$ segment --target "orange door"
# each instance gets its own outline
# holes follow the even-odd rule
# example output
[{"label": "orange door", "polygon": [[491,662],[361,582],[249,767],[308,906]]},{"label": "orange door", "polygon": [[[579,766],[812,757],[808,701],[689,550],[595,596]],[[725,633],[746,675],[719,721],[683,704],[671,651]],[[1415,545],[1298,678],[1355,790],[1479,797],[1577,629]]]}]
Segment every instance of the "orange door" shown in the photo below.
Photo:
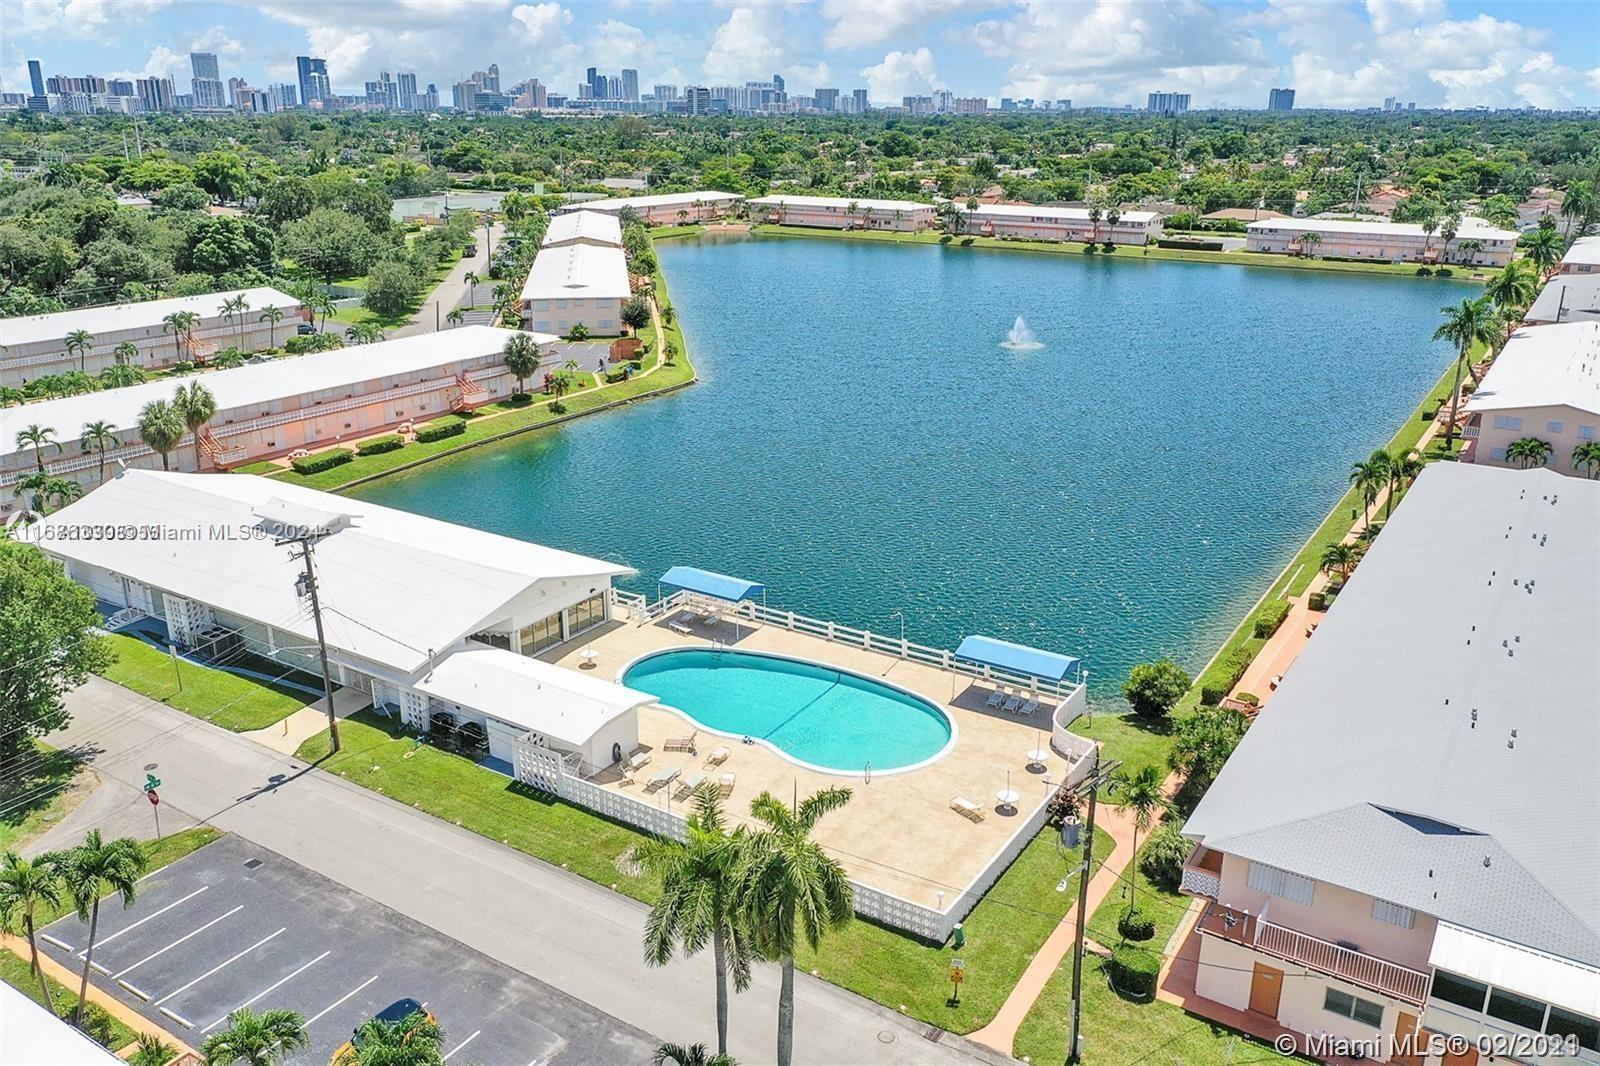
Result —
[{"label": "orange door", "polygon": [[1276,1019],[1278,1013],[1282,988],[1283,971],[1256,962],[1253,969],[1249,1000],[1249,1010]]},{"label": "orange door", "polygon": [[1423,1039],[1418,1028],[1418,1018],[1414,1015],[1401,1011],[1397,1013],[1393,1037],[1393,1053],[1389,1061],[1396,1066],[1423,1066],[1425,1055],[1419,1052],[1419,1042]]}]

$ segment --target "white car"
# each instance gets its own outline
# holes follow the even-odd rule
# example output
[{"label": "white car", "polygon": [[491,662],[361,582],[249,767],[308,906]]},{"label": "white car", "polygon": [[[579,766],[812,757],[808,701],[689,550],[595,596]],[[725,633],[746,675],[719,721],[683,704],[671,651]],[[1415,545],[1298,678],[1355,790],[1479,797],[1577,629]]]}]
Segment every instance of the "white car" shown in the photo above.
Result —
[{"label": "white car", "polygon": [[288,452],[288,458],[291,460],[308,457],[311,454],[308,448],[298,448]]}]

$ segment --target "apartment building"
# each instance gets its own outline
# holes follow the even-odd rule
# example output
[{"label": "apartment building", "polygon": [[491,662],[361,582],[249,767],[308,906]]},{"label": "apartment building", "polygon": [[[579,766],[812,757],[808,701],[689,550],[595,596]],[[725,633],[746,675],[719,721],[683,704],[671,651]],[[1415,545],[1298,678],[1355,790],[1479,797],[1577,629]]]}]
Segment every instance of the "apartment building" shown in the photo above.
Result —
[{"label": "apartment building", "polygon": [[[1600,484],[1569,479],[1547,470],[1515,471],[1437,462],[1421,474],[1280,686],[1182,830],[1197,846],[1184,868],[1183,891],[1204,898],[1193,1012],[1248,1012],[1299,1034],[1303,1049],[1331,1036],[1375,1061],[1470,1066],[1480,1061],[1600,1063],[1600,714],[1600,662],[1590,639],[1600,621]],[[1457,1037],[1459,1054],[1427,1054],[1404,1038]],[[1535,1054],[1546,1036],[1574,1055]]]},{"label": "apartment building", "polygon": [[632,294],[626,259],[622,248],[581,243],[541,248],[521,291],[520,304],[524,327],[538,332],[565,336],[580,324],[593,336],[615,336],[624,331],[620,316],[621,306]]},{"label": "apartment building", "polygon": [[1558,267],[1558,274],[1563,275],[1600,273],[1600,236],[1578,237],[1565,253]]},{"label": "apartment building", "polygon": [[1534,437],[1550,446],[1548,469],[1584,478],[1598,472],[1575,462],[1576,447],[1600,439],[1600,322],[1586,321],[1521,328],[1513,334],[1465,405],[1467,420],[1461,431],[1468,442],[1461,461],[1494,466],[1521,466],[1517,460],[1508,457],[1508,448],[1519,439]]},{"label": "apartment building", "polygon": [[933,226],[936,220],[933,204],[912,201],[845,197],[773,195],[748,200],[753,220],[776,224],[841,229],[873,229],[913,232]]},{"label": "apartment building", "polygon": [[[165,460],[142,441],[137,428],[141,410],[153,400],[171,401],[178,382],[171,379],[0,409],[0,516],[28,504],[16,494],[16,485],[42,465],[51,475],[74,480],[88,490],[99,484],[101,468],[111,478],[119,467],[220,470],[301,448],[318,449],[410,421],[419,423],[454,410],[508,397],[516,386],[503,361],[504,346],[515,331],[476,325],[423,335],[219,370],[186,379],[203,383],[214,394],[217,412],[200,431],[198,457],[193,436],[187,435]],[[115,440],[103,451],[80,442],[86,425],[100,420],[114,426]],[[49,428],[60,447],[49,444],[37,450],[19,445],[17,434],[32,424]],[[540,345],[556,341],[554,336],[534,334]]]},{"label": "apartment building", "polygon": [[624,208],[631,209],[641,220],[653,225],[711,221],[725,217],[743,197],[737,194],[712,190],[681,193],[655,194],[631,197],[618,197],[572,203],[558,210],[560,214],[589,211],[618,216]]},{"label": "apartment building", "polygon": [[[1519,234],[1495,227],[1478,217],[1463,217],[1455,235],[1447,243],[1441,232],[1426,233],[1421,224],[1331,219],[1266,218],[1246,225],[1246,250],[1254,252],[1373,260],[1393,263],[1454,264],[1495,267],[1503,266],[1512,259]],[[1303,239],[1309,234],[1317,235],[1312,241]]]},{"label": "apartment building", "polygon": [[957,205],[962,216],[960,232],[985,236],[1140,245],[1148,244],[1161,238],[1163,217],[1153,211],[1121,211],[1113,221],[1104,214],[1097,220],[1091,219],[1089,209],[1078,207],[1048,207],[1033,204],[996,204],[981,204],[974,208]]},{"label": "apartment building", "polygon": [[1590,273],[1576,272],[1558,273],[1544,285],[1536,299],[1523,316],[1523,322],[1528,325],[1600,321],[1600,269]]},{"label": "apartment building", "polygon": [[622,244],[621,226],[616,216],[594,211],[581,210],[558,215],[550,220],[540,246],[546,249],[584,245],[598,247],[620,248]]},{"label": "apartment building", "polygon": [[[259,288],[96,307],[0,320],[0,386],[17,387],[35,378],[78,369],[94,375],[120,361],[116,350],[125,343],[132,343],[138,352],[126,361],[143,369],[165,368],[179,362],[201,360],[230,345],[248,352],[282,344],[294,331],[302,310],[296,298],[273,288]],[[174,333],[168,323],[169,316],[184,311],[198,316],[191,331]],[[82,330],[90,335],[86,348],[69,350],[68,340]],[[261,316],[271,306],[284,313],[276,324]],[[229,314],[226,305],[243,296],[244,310]]]}]

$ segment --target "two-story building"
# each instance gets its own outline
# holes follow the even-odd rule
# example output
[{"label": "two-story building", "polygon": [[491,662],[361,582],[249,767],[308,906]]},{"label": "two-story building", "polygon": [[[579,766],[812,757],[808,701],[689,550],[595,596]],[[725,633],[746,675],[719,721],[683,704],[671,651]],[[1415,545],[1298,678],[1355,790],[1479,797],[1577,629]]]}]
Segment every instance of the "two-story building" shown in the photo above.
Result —
[{"label": "two-story building", "polygon": [[1549,445],[1548,469],[1585,478],[1600,472],[1580,464],[1578,446],[1600,440],[1600,320],[1520,328],[1511,336],[1466,404],[1467,419],[1462,431],[1468,443],[1461,459],[1478,465],[1523,466],[1507,452],[1518,439],[1533,438]]},{"label": "two-story building", "polygon": [[594,211],[580,210],[557,215],[549,220],[545,234],[540,246],[545,249],[583,245],[614,248],[622,248],[622,236],[620,222],[615,215]]},{"label": "two-story building", "polygon": [[1593,272],[1577,272],[1557,273],[1541,289],[1533,303],[1523,315],[1523,322],[1530,325],[1600,321],[1600,269]]},{"label": "two-story building", "polygon": [[932,227],[937,220],[933,204],[903,200],[818,196],[784,194],[751,199],[748,203],[753,220],[772,224],[840,229],[866,229],[913,232]]},{"label": "two-story building", "polygon": [[578,211],[593,211],[619,217],[625,208],[643,221],[653,225],[694,223],[717,220],[727,216],[744,197],[738,194],[715,190],[656,194],[627,197],[617,197],[575,202],[558,209],[561,214]]},{"label": "two-story building", "polygon": [[957,208],[961,213],[958,232],[983,236],[1138,245],[1148,244],[1161,238],[1163,220],[1159,213],[1147,211],[1120,211],[1114,220],[1103,211],[1098,218],[1092,218],[1090,208],[1000,203],[979,205],[972,209],[958,203]]},{"label": "two-story building", "polygon": [[1511,261],[1520,235],[1512,231],[1502,230],[1473,215],[1462,218],[1454,235],[1447,240],[1438,228],[1429,233],[1420,224],[1365,220],[1272,218],[1246,224],[1246,251],[1255,252],[1368,260],[1393,263],[1448,264],[1500,267]]},{"label": "two-story building", "polygon": [[[1600,1063],[1600,658],[1593,639],[1600,622],[1600,483],[1567,479],[1547,470],[1512,471],[1438,462],[1422,473],[1182,831],[1198,844],[1184,870],[1184,891],[1204,898],[1193,1011],[1247,1012],[1298,1035],[1302,1050],[1416,1064],[1496,1062]],[[1435,1053],[1456,1037],[1455,1054],[1431,1054],[1412,1038],[1436,1034]]]},{"label": "two-story building", "polygon": [[520,306],[524,327],[537,332],[566,336],[579,324],[592,336],[613,336],[622,334],[621,305],[633,295],[625,255],[620,247],[578,243],[541,248],[521,291]]},{"label": "two-story building", "polygon": [[1558,273],[1564,275],[1600,273],[1600,236],[1577,237],[1564,254],[1558,268]]}]

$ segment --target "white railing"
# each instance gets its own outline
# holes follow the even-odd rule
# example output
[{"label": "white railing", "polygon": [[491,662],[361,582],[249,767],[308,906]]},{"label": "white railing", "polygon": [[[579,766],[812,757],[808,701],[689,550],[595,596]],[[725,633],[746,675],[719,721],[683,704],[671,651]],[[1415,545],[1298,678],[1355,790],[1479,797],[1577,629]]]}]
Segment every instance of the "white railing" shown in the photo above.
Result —
[{"label": "white railing", "polygon": [[147,612],[137,607],[127,606],[107,618],[102,628],[108,631],[114,631],[149,616]]},{"label": "white railing", "polygon": [[1467,424],[1458,427],[1461,437],[1466,440],[1478,439],[1481,427],[1476,424]]},{"label": "white railing", "polygon": [[[82,456],[45,463],[47,472],[53,475],[67,474],[98,467],[102,458],[97,452]],[[115,464],[118,459],[127,461],[154,454],[154,450],[140,443],[107,450],[104,460],[110,473],[115,473]],[[0,473],[0,487],[8,487],[36,472],[36,467]],[[174,453],[180,453],[185,443],[181,443],[174,449]],[[186,435],[185,442],[192,439]]]},{"label": "white railing", "polygon": [[1430,978],[1426,973],[1267,921],[1263,916],[1256,923],[1255,945],[1259,950],[1421,1006],[1426,999]]},{"label": "white railing", "polygon": [[459,387],[453,378],[419,383],[359,396],[355,396],[332,402],[307,406],[273,415],[262,416],[241,422],[212,424],[210,428],[214,437],[232,436],[354,409],[380,402],[384,403],[425,392]]}]

